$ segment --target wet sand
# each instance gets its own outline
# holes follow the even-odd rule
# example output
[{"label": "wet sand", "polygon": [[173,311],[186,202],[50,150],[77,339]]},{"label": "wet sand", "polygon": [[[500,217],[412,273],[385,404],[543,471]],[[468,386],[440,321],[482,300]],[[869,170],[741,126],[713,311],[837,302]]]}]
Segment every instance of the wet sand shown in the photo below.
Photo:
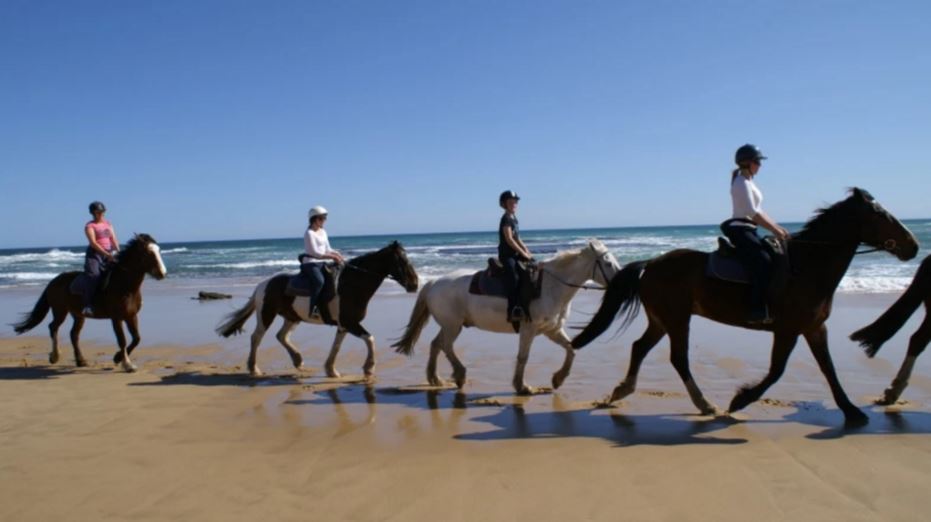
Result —
[{"label": "wet sand", "polygon": [[[919,314],[871,361],[845,335],[876,317],[895,296],[840,296],[829,324],[831,346],[841,381],[852,399],[870,414],[869,426],[849,432],[805,343],[800,341],[783,379],[760,401],[728,420],[697,416],[668,360],[668,342],[663,341],[644,362],[637,393],[610,410],[591,407],[614,387],[626,369],[630,343],[642,332],[642,321],[622,335],[597,341],[578,353],[572,375],[558,392],[518,399],[510,389],[517,337],[465,330],[456,347],[469,371],[465,393],[423,389],[426,347],[437,327],[427,327],[412,359],[394,354],[387,346],[406,322],[413,295],[377,295],[365,323],[379,341],[377,382],[359,383],[364,351],[361,341],[348,337],[337,364],[344,378],[327,379],[321,369],[335,330],[304,325],[294,333],[309,370],[294,372],[283,349],[269,332],[258,357],[268,376],[256,380],[243,374],[249,335],[221,341],[210,330],[222,316],[240,304],[248,291],[234,288],[230,293],[243,295],[230,302],[196,303],[180,288],[159,289],[149,282],[142,320],[143,343],[134,358],[141,371],[125,375],[109,362],[115,347],[108,326],[101,322],[89,328],[84,350],[93,367],[75,369],[64,325],[62,361],[49,367],[44,324],[24,338],[0,332],[0,520],[165,520],[170,519],[397,520],[925,520],[931,501],[926,492],[931,474],[931,356],[920,360],[903,404],[891,408],[868,406],[893,377]],[[691,360],[696,380],[710,399],[725,408],[739,384],[760,380],[768,366],[770,336],[694,320]],[[562,361],[563,351],[542,337],[535,344],[527,374],[529,384],[545,386]],[[0,297],[0,310],[9,321],[32,304],[36,291]],[[597,307],[598,294],[582,294],[573,305],[573,323],[581,323]]]}]

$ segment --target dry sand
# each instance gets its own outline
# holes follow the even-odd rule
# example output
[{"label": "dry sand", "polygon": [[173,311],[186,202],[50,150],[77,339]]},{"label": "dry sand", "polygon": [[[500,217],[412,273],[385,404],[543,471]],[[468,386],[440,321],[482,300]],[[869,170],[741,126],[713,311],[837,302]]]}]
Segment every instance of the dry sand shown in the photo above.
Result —
[{"label": "dry sand", "polygon": [[[871,362],[844,337],[876,316],[893,298],[842,298],[830,323],[832,348],[841,379],[852,399],[870,413],[870,426],[848,432],[807,347],[801,342],[782,381],[733,420],[697,416],[669,362],[665,340],[644,363],[638,392],[613,409],[593,409],[590,404],[609,392],[626,368],[630,342],[641,333],[641,322],[616,339],[597,342],[579,353],[573,373],[557,393],[517,399],[509,390],[517,337],[466,331],[456,347],[470,371],[466,394],[422,389],[425,348],[435,328],[428,329],[412,360],[395,355],[386,347],[412,306],[412,296],[378,296],[365,323],[380,341],[378,381],[366,386],[350,375],[339,380],[326,379],[320,370],[334,330],[304,325],[295,337],[310,371],[294,372],[271,333],[263,344],[259,361],[270,376],[255,380],[243,375],[247,336],[215,343],[188,333],[171,345],[144,341],[135,359],[141,371],[130,375],[112,369],[113,340],[94,333],[84,352],[95,366],[75,370],[67,342],[59,365],[47,365],[48,340],[43,337],[2,338],[0,346],[0,520],[528,520],[926,520],[931,506],[931,437],[929,361],[920,361],[905,404],[894,408],[870,407],[867,400],[883,391],[899,363],[914,320]],[[725,407],[739,384],[762,378],[768,359],[768,336],[694,321],[691,366],[708,397]],[[212,318],[204,332],[236,303],[184,304],[180,295],[142,311],[185,332],[194,329],[187,318]],[[547,384],[563,353],[547,340],[537,340],[527,376],[531,384]],[[337,366],[345,373],[360,372],[362,343],[348,338]],[[597,306],[594,296],[582,295],[573,317],[580,321]],[[170,337],[170,332],[145,332],[146,339]]]}]

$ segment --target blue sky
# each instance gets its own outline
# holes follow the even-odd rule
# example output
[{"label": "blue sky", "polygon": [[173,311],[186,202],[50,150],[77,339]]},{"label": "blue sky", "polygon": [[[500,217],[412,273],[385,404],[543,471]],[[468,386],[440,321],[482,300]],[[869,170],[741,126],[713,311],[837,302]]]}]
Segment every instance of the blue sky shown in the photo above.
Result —
[{"label": "blue sky", "polygon": [[747,141],[758,144],[770,158],[759,178],[767,211],[780,222],[803,220],[818,206],[843,198],[845,186],[863,185],[899,218],[929,217],[928,182],[931,129],[931,3],[828,1],[745,2],[499,1],[60,1],[6,0],[0,4],[0,180],[2,191],[0,248],[80,244],[89,201],[104,200],[120,235],[147,231],[162,241],[300,236],[311,204],[330,208],[330,235],[495,229],[498,219],[497,194],[508,187],[523,195],[520,217],[524,229],[716,223],[729,216],[728,182],[734,148]]}]

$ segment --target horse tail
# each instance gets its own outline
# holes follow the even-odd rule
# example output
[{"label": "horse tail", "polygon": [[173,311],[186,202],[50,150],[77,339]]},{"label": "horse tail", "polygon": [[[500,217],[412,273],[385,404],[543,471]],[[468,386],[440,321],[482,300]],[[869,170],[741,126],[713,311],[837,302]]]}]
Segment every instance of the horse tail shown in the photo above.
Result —
[{"label": "horse tail", "polygon": [[391,345],[397,353],[409,356],[413,355],[413,349],[422,331],[429,319],[430,315],[429,309],[427,305],[427,293],[432,286],[433,282],[427,282],[420,291],[417,298],[404,334],[398,341]]},{"label": "horse tail", "polygon": [[608,285],[600,307],[590,323],[570,342],[575,349],[584,347],[605,331],[612,323],[617,316],[623,319],[619,331],[626,329],[638,314],[640,307],[640,277],[648,261],[638,261],[627,265],[613,277]]},{"label": "horse tail", "polygon": [[931,255],[921,264],[912,282],[903,294],[874,322],[850,335],[850,339],[859,343],[870,358],[874,357],[884,343],[890,339],[905,323],[920,305],[924,299],[931,296]]},{"label": "horse tail", "polygon": [[41,323],[50,310],[47,294],[47,287],[34,306],[33,310],[28,314],[23,314],[23,319],[18,323],[12,325],[17,335],[25,333]]},{"label": "horse tail", "polygon": [[242,332],[244,324],[255,311],[256,307],[258,287],[246,304],[238,310],[226,316],[225,321],[215,329],[216,333],[223,337],[227,338],[231,336]]}]

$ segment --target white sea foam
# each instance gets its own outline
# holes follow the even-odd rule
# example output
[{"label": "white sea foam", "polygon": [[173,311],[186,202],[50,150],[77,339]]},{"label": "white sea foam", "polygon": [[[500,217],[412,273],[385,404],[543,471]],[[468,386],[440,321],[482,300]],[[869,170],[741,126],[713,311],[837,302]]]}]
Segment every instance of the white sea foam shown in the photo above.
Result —
[{"label": "white sea foam", "polygon": [[866,277],[847,276],[841,282],[838,288],[839,292],[850,293],[897,293],[903,291],[911,282],[911,277],[878,277],[874,276]]},{"label": "white sea foam", "polygon": [[173,248],[161,251],[161,254],[180,253],[184,252],[188,252],[188,249],[185,247],[176,247],[178,248]]},{"label": "white sea foam", "polygon": [[295,260],[268,260],[266,261],[228,263],[204,264],[188,264],[185,268],[215,268],[238,269],[247,269],[265,267],[296,267],[300,264]]},{"label": "white sea foam", "polygon": [[47,272],[14,272],[12,273],[8,273],[0,274],[0,277],[12,279],[19,281],[43,281],[50,280],[57,276],[57,273]]},{"label": "white sea foam", "polygon": [[54,249],[51,250],[43,253],[29,253],[0,256],[0,265],[6,265],[18,263],[39,262],[62,262],[83,260],[85,254]]}]

